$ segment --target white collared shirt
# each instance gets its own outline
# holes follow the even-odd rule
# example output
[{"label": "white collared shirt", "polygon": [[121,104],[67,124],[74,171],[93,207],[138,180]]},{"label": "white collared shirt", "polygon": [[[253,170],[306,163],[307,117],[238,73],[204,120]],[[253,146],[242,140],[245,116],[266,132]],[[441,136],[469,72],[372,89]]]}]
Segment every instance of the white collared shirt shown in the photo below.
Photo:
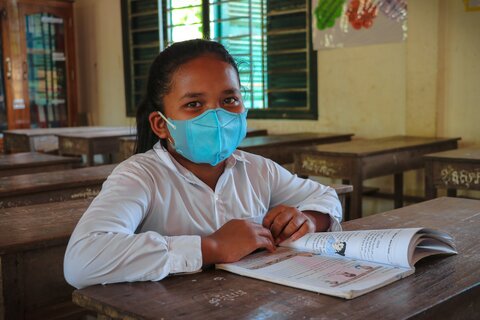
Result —
[{"label": "white collared shirt", "polygon": [[238,150],[227,160],[224,172],[220,177],[214,191],[179,163],[163,148],[157,143],[151,151],[135,155],[118,165],[102,186],[102,190],[79,221],[69,241],[65,256],[64,267],[65,277],[70,284],[78,288],[96,284],[153,280],[159,280],[172,273],[197,271],[202,267],[201,237],[213,233],[231,219],[246,219],[261,223],[264,216],[271,208],[283,204],[295,207],[302,211],[311,210],[329,214],[331,218],[331,231],[341,230],[340,224],[342,213],[341,205],[334,190],[313,181],[299,178],[271,160]]}]

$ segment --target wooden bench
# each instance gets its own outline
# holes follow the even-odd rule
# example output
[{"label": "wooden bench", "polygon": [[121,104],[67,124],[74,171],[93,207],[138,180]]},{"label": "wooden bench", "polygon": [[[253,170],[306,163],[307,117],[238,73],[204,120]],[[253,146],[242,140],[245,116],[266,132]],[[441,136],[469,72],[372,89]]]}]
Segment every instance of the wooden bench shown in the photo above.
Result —
[{"label": "wooden bench", "polygon": [[353,191],[351,195],[349,212],[347,212],[347,219],[355,219],[362,216],[362,184],[365,179],[388,175],[394,175],[394,204],[395,208],[403,207],[403,171],[423,168],[424,164],[422,156],[429,153],[448,150],[457,148],[457,142],[461,138],[430,138],[406,136],[394,136],[385,138],[358,140],[341,143],[322,145],[312,148],[300,150],[295,156],[294,172],[300,175],[313,176],[320,176],[343,179],[347,183],[353,185]]},{"label": "wooden bench", "polygon": [[64,134],[82,132],[112,130],[121,129],[121,127],[109,127],[99,126],[93,127],[73,127],[51,128],[19,129],[9,130],[3,131],[4,139],[4,153],[31,152],[36,151],[45,152],[52,152],[58,150],[58,134]]},{"label": "wooden bench", "polygon": [[62,155],[86,155],[86,165],[90,166],[94,165],[94,154],[113,155],[119,151],[119,137],[135,136],[136,132],[135,128],[120,128],[120,129],[101,131],[82,132],[63,134],[58,134],[59,144],[59,153]]},{"label": "wooden bench", "polygon": [[54,174],[47,172],[13,176],[0,178],[0,208],[6,208],[30,205],[50,202],[54,202],[79,199],[86,199],[95,197],[100,191],[103,183],[111,172],[115,168],[116,164],[58,171]]},{"label": "wooden bench", "polygon": [[424,156],[425,164],[425,191],[427,199],[432,199],[436,197],[438,188],[446,188],[448,196],[456,196],[456,191],[460,189],[469,190],[480,190],[480,146],[475,147],[464,148],[436,153],[428,154]]},{"label": "wooden bench", "polygon": [[36,152],[24,152],[26,153],[6,154],[0,154],[0,177],[4,177],[30,173],[39,172],[43,172],[67,169],[80,165],[82,159],[75,157],[69,157],[45,154]]},{"label": "wooden bench", "polygon": [[[63,258],[70,235],[79,219],[88,207],[92,199],[82,199],[62,202],[48,203],[22,207],[0,209],[0,264],[1,269],[0,284],[0,319],[58,319],[63,319],[73,314],[72,319],[81,314],[83,310],[72,305],[71,298],[73,288],[66,283],[63,276]],[[347,192],[351,192],[351,186],[336,185],[332,186],[342,200]]]},{"label": "wooden bench", "polygon": [[0,283],[1,287],[0,300],[0,319],[79,319],[85,312],[71,303],[71,294],[74,288],[67,284],[63,276],[63,258],[68,240],[77,222],[88,206],[92,199],[44,204],[33,206],[4,209],[0,210],[0,258],[1,268]]},{"label": "wooden bench", "polygon": [[[136,137],[121,137],[123,138],[119,138],[119,151],[121,159],[124,160],[130,157],[134,152],[136,140]],[[266,129],[256,129],[248,128],[247,131],[247,137],[267,136],[268,132]]]},{"label": "wooden bench", "polygon": [[480,285],[478,233],[480,226],[480,201],[455,198],[439,198],[434,200],[347,222],[342,224],[345,230],[361,230],[412,227],[429,227],[446,231],[454,237],[459,254],[444,258],[429,257],[416,264],[415,274],[352,300],[346,300],[258,280],[211,268],[195,274],[171,276],[158,282],[140,282],[93,286],[73,292],[73,300],[76,304],[95,312],[103,319],[195,319],[199,320],[216,319],[344,319],[355,320],[438,319],[480,319]]}]

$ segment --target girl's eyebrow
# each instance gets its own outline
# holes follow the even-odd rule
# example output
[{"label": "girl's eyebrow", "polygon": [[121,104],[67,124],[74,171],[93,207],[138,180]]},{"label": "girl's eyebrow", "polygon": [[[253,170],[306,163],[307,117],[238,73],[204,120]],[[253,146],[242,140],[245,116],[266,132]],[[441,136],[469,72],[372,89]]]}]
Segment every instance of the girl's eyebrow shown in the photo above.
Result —
[{"label": "girl's eyebrow", "polygon": [[224,94],[237,94],[241,92],[237,89],[233,88],[230,88],[223,91]]},{"label": "girl's eyebrow", "polygon": [[[188,99],[201,97],[206,95],[205,93],[199,92],[186,92],[179,100]],[[240,92],[238,89],[234,88],[230,88],[225,90],[221,93],[226,94],[239,94]]]},{"label": "girl's eyebrow", "polygon": [[180,99],[182,100],[183,99],[190,98],[188,99],[193,98],[197,98],[205,95],[205,93],[188,92],[187,93],[183,95]]}]

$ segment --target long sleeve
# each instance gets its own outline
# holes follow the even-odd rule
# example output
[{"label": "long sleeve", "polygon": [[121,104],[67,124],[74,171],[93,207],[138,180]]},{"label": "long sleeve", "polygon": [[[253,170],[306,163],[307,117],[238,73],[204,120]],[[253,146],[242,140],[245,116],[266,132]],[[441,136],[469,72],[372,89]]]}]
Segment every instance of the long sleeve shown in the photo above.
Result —
[{"label": "long sleeve", "polygon": [[331,221],[330,231],[341,231],[340,223],[342,220],[342,208],[338,197],[334,189],[323,185],[309,179],[303,179],[291,173],[281,166],[271,161],[268,163],[271,191],[271,198],[270,209],[281,204],[285,204],[293,206],[302,211],[310,210],[324,213],[330,215]]},{"label": "long sleeve", "polygon": [[171,273],[196,271],[201,268],[202,262],[200,242],[200,236],[177,236],[165,237],[154,231],[150,231],[134,234],[151,210],[155,186],[151,177],[147,175],[139,175],[140,170],[133,171],[116,169],[104,184],[101,193],[97,196],[76,226],[67,247],[64,262],[64,272],[66,280],[75,287],[80,288],[95,284],[134,281],[159,280]]}]

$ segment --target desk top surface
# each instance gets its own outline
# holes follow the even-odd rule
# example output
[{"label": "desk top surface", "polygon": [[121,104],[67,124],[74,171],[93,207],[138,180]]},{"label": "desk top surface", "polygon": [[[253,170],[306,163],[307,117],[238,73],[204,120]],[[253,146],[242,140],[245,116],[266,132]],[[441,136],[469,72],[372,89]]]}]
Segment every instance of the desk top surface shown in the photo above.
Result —
[{"label": "desk top surface", "polygon": [[88,207],[92,199],[82,199],[62,202],[58,202],[11,208],[0,210],[0,254],[11,253],[56,245],[66,244],[78,221]]},{"label": "desk top surface", "polygon": [[249,319],[256,318],[295,319],[313,318],[332,319],[400,319],[427,314],[427,310],[434,312],[451,300],[458,304],[461,299],[472,299],[472,292],[477,293],[480,286],[478,231],[480,224],[480,201],[455,198],[439,198],[430,201],[343,223],[344,229],[349,230],[424,226],[440,229],[450,233],[455,239],[459,251],[458,255],[447,257],[429,257],[416,264],[416,274],[352,300],[345,300],[248,278],[218,270],[209,269],[197,274],[171,276],[157,282],[122,283],[103,286],[95,286],[75,291],[73,297],[75,302],[92,310],[101,311],[135,319],[156,319],[165,318],[188,319]]},{"label": "desk top surface", "polygon": [[0,197],[16,196],[36,192],[47,192],[53,190],[58,190],[76,187],[87,186],[94,184],[102,184],[113,170],[117,164],[104,165],[83,168],[55,171],[54,175],[52,172],[46,172],[26,174],[4,177],[0,177]]},{"label": "desk top surface", "polygon": [[39,136],[54,135],[81,132],[95,131],[112,130],[124,129],[126,127],[120,127],[98,126],[85,126],[81,127],[72,127],[50,128],[45,128],[23,129],[19,129],[7,130],[3,132],[6,134],[16,135],[35,136]]},{"label": "desk top surface", "polygon": [[91,139],[112,138],[117,138],[127,136],[136,136],[136,128],[124,127],[126,128],[116,128],[109,130],[92,130],[57,134],[58,138],[81,139]]},{"label": "desk top surface", "polygon": [[435,153],[428,154],[423,157],[429,159],[440,159],[456,161],[463,162],[461,161],[470,162],[480,162],[480,146],[474,146],[476,147],[462,148],[446,151]]},{"label": "desk top surface", "polygon": [[305,152],[317,154],[348,156],[356,156],[360,157],[411,149],[426,146],[430,146],[454,142],[461,139],[457,137],[453,138],[434,138],[407,136],[393,136],[374,139],[364,139],[316,146],[315,148],[312,148]]},{"label": "desk top surface", "polygon": [[47,154],[36,152],[23,152],[25,153],[3,154],[0,155],[0,170],[5,170],[23,168],[29,168],[41,166],[52,165],[56,164],[77,163],[81,162],[81,159],[76,157],[70,157]]},{"label": "desk top surface", "polygon": [[270,147],[286,145],[294,145],[298,143],[311,143],[320,142],[331,139],[340,138],[350,139],[353,134],[333,133],[317,133],[306,132],[302,133],[297,133],[274,135],[262,136],[248,137],[243,140],[239,145],[239,149],[244,149],[258,147]]}]

